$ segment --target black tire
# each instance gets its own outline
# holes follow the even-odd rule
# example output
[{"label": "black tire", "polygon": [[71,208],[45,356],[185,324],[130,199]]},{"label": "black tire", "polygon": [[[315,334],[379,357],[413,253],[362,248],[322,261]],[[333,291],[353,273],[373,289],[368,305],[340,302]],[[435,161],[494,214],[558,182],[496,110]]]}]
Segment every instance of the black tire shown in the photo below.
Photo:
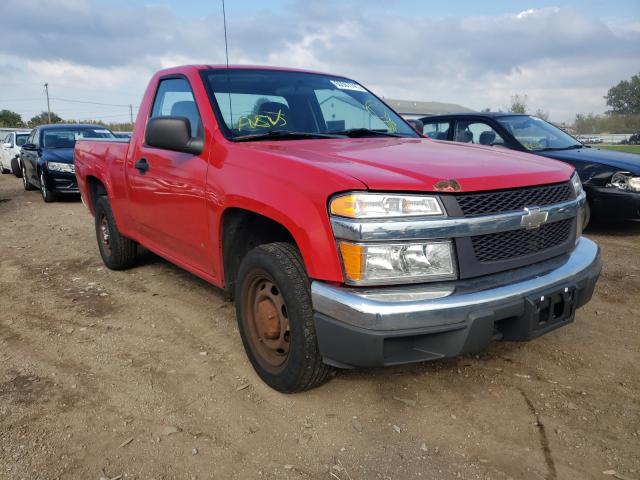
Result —
[{"label": "black tire", "polygon": [[[248,357],[257,373],[266,384],[278,391],[285,393],[299,392],[319,386],[327,380],[332,369],[324,363],[319,352],[315,331],[309,279],[299,252],[294,245],[287,243],[271,243],[256,247],[245,256],[240,265],[237,278],[235,296],[237,320],[243,344]],[[260,317],[260,305],[266,297],[277,306],[281,302],[280,307],[272,311],[280,313],[278,332],[281,340],[273,340],[276,336],[269,336],[265,329],[264,316]],[[278,350],[270,351],[269,342],[280,342],[283,337],[286,341],[287,347],[286,355],[282,354],[282,364],[276,366]],[[268,293],[264,293],[264,285],[260,291],[260,280],[271,286]],[[286,322],[287,332],[282,332],[283,320]],[[259,325],[263,331],[258,333]],[[274,317],[268,317],[268,323]],[[258,318],[264,318],[260,324]]]},{"label": "black tire", "polygon": [[14,175],[18,178],[22,178],[22,171],[20,167],[20,162],[19,164],[18,158],[14,157],[11,162],[12,171]]},{"label": "black tire", "polygon": [[583,223],[582,227],[584,231],[587,228],[591,221],[591,208],[589,203],[588,200],[585,204],[583,215]]},{"label": "black tire", "polygon": [[122,235],[118,229],[107,197],[103,195],[98,197],[95,208],[95,224],[96,236],[101,257],[105,265],[112,270],[124,270],[130,268],[135,265],[137,253],[137,244],[132,240]]},{"label": "black tire", "polygon": [[22,174],[23,186],[26,191],[31,191],[36,189],[36,187],[32,185],[28,179],[28,177],[24,165],[22,165]]},{"label": "black tire", "polygon": [[56,196],[53,191],[50,190],[47,185],[43,170],[40,173],[40,189],[42,197],[45,203],[50,203],[56,201]]},{"label": "black tire", "polygon": [[1,173],[3,174],[7,174],[11,173],[11,170],[7,169],[3,168],[5,167],[0,167],[1,169]]}]

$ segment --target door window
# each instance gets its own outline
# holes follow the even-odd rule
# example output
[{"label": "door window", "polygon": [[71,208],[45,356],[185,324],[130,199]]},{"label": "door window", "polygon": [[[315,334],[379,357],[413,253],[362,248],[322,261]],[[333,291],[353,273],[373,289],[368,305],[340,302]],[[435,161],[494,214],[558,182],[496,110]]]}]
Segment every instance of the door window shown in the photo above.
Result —
[{"label": "door window", "polygon": [[27,143],[30,143],[36,146],[37,147],[39,147],[40,142],[39,139],[39,132],[38,130],[34,130],[30,135],[28,140]]},{"label": "door window", "polygon": [[163,116],[176,116],[185,117],[189,120],[192,138],[202,138],[203,133],[202,128],[202,123],[191,88],[187,80],[183,78],[173,78],[160,81],[154,102],[152,110],[151,118]]},{"label": "door window", "polygon": [[449,132],[450,126],[450,122],[441,122],[425,123],[423,122],[424,127],[423,130],[423,134],[430,138],[438,140],[447,140]]},{"label": "door window", "polygon": [[16,134],[15,137],[15,145],[17,146],[21,146],[25,144],[29,135],[27,134]]},{"label": "door window", "polygon": [[458,121],[455,128],[454,141],[466,143],[471,143],[490,146],[497,145],[504,145],[504,141],[502,138],[491,126],[484,122],[472,121]]}]

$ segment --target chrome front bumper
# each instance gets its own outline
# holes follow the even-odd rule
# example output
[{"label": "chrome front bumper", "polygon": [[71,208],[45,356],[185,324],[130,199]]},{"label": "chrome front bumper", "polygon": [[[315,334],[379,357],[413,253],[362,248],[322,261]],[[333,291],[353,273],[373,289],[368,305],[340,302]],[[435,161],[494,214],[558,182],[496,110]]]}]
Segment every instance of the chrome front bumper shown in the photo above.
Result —
[{"label": "chrome front bumper", "polygon": [[[531,316],[528,310],[528,299],[539,297],[560,291],[575,291],[572,308],[578,308],[589,301],[601,270],[599,247],[591,240],[581,238],[571,253],[529,266],[501,273],[460,281],[387,288],[345,288],[314,281],[311,286],[316,328],[320,350],[328,363],[342,367],[391,364],[429,360],[480,349],[492,340],[502,336],[496,326],[501,321],[528,322]],[[568,321],[540,331],[536,336],[573,321],[573,314]],[[394,347],[389,349],[390,340],[404,338],[403,342],[393,341]],[[441,335],[447,332],[454,333],[445,338]]]}]

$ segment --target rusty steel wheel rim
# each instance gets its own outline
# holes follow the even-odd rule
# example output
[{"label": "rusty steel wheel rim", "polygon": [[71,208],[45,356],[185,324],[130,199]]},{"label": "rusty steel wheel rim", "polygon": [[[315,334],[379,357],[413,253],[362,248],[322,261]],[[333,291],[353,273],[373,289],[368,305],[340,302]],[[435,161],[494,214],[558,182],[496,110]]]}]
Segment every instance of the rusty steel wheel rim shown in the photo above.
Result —
[{"label": "rusty steel wheel rim", "polygon": [[100,219],[99,234],[101,244],[106,255],[108,256],[111,254],[110,237],[110,232],[109,225],[107,217],[103,214]]},{"label": "rusty steel wheel rim", "polygon": [[256,270],[247,277],[247,286],[244,290],[243,295],[244,310],[245,314],[242,320],[245,328],[246,337],[263,368],[272,373],[277,373],[284,369],[287,361],[290,348],[290,339],[291,335],[287,309],[280,288],[264,271]]}]

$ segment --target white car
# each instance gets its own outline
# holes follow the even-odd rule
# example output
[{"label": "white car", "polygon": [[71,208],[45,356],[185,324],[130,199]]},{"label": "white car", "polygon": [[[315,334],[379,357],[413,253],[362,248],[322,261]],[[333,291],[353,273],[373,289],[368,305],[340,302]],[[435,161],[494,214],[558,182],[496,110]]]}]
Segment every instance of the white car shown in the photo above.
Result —
[{"label": "white car", "polygon": [[12,173],[18,178],[22,177],[19,157],[21,146],[25,144],[30,133],[28,130],[9,132],[2,140],[0,148],[0,168],[3,174],[8,173]]}]

